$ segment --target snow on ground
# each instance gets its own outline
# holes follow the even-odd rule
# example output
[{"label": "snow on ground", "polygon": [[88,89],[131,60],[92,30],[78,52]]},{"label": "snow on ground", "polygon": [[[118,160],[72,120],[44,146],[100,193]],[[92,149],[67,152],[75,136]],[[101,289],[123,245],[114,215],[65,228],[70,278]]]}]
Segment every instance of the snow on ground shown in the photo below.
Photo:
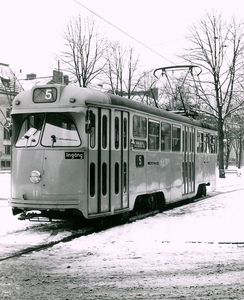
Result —
[{"label": "snow on ground", "polygon": [[10,189],[11,177],[10,172],[0,172],[0,200],[3,199],[8,199],[6,198],[10,197]]},{"label": "snow on ground", "polygon": [[[155,216],[129,224],[118,226],[102,232],[78,238],[68,243],[61,243],[45,251],[38,252],[23,256],[17,259],[0,262],[0,291],[3,299],[18,299],[22,300],[37,299],[63,300],[84,299],[88,300],[101,299],[106,300],[117,299],[204,299],[217,299],[221,300],[230,299],[243,299],[244,290],[243,286],[244,274],[243,268],[244,258],[244,220],[243,216],[244,206],[243,190],[244,184],[244,172],[241,178],[233,174],[227,174],[225,179],[218,179],[216,191],[236,190],[229,193],[217,194],[210,198],[169,210]],[[7,233],[37,225],[27,221],[19,221],[16,217],[11,215],[11,210],[6,200],[0,200],[0,252],[2,243],[10,243]],[[0,174],[0,198],[8,198],[10,189],[10,174]],[[43,233],[39,230],[32,233],[32,239],[37,238]],[[22,236],[21,244],[30,241]],[[16,231],[16,243],[20,242],[17,236]]]},{"label": "snow on ground", "polygon": [[[153,231],[146,225],[147,229],[141,236],[141,225],[148,220],[137,222],[138,225],[134,225],[134,230],[133,234],[138,230],[138,239],[142,238],[144,240],[146,234],[149,240],[157,240],[159,233],[154,231],[155,223],[160,229],[160,239],[165,242],[170,241],[183,241],[214,242],[218,241],[225,242],[235,242],[244,241],[244,237],[240,228],[244,224],[243,217],[244,206],[243,191],[233,193],[226,193],[207,199],[167,211],[153,218]],[[19,221],[17,216],[13,216],[7,200],[10,196],[10,173],[0,173],[0,236],[18,230],[33,226],[37,226],[37,224],[29,221]],[[216,191],[227,191],[232,189],[244,187],[244,171],[243,175],[239,177],[235,174],[226,174],[226,178],[217,178]],[[209,187],[207,192],[211,194],[211,187]]]},{"label": "snow on ground", "polygon": [[10,192],[11,176],[9,172],[3,172],[5,173],[0,173],[0,237],[8,234],[9,233],[14,232],[17,230],[24,230],[29,227],[32,226],[38,226],[34,223],[30,223],[29,221],[20,222],[17,217],[16,217],[12,215],[12,211],[7,201],[10,196]]}]

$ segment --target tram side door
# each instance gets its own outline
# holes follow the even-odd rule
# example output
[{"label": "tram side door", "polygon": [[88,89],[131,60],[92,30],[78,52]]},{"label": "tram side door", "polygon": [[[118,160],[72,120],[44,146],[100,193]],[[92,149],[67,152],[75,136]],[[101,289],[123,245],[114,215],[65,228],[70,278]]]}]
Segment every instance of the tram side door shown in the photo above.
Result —
[{"label": "tram side door", "polygon": [[90,131],[88,135],[88,214],[90,215],[110,212],[118,209],[122,209],[128,207],[128,122],[128,115],[120,111],[115,111],[105,108],[92,107],[90,117]]},{"label": "tram side door", "polygon": [[87,180],[88,184],[88,215],[110,212],[111,205],[110,204],[110,199],[109,186],[111,174],[110,173],[110,147],[111,143],[110,141],[111,137],[110,128],[110,115],[111,113],[109,109],[100,108],[94,107],[89,108],[89,118],[90,126],[88,134],[88,176]]},{"label": "tram side door", "polygon": [[115,110],[112,119],[111,130],[112,134],[111,139],[111,195],[113,210],[114,211],[122,210],[129,207],[129,200],[128,196],[129,188],[129,137],[128,133],[129,123],[129,116],[128,112],[121,111],[119,110]]},{"label": "tram side door", "polygon": [[187,126],[184,126],[183,133],[183,155],[182,168],[183,184],[182,189],[183,187],[183,192],[182,190],[183,195],[194,193],[195,189],[195,129],[191,127]]}]

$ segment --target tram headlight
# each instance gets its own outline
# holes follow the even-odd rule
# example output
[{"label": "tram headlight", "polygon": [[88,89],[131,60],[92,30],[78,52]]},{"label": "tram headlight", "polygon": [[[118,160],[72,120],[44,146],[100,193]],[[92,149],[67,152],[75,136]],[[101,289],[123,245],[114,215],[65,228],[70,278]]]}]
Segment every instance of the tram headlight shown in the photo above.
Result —
[{"label": "tram headlight", "polygon": [[41,175],[39,171],[35,170],[31,172],[30,175],[30,180],[31,182],[36,184],[36,183],[40,182],[41,178]]}]

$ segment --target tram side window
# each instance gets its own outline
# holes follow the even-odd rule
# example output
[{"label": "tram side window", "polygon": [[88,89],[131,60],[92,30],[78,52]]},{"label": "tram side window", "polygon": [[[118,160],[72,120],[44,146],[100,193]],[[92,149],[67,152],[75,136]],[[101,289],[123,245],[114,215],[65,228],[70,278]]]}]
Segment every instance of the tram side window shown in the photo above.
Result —
[{"label": "tram side window", "polygon": [[136,116],[136,114],[133,118],[133,136],[139,138],[146,138],[147,134],[147,119],[144,117]]},{"label": "tram side window", "polygon": [[206,153],[210,153],[210,135],[208,134],[204,134],[204,152]]},{"label": "tram side window", "polygon": [[27,116],[22,123],[20,131],[17,138],[16,147],[33,147],[37,145],[39,140],[41,130],[43,126],[44,120],[44,114],[32,114]]},{"label": "tram side window", "polygon": [[174,125],[173,124],[172,131],[172,151],[176,152],[180,151],[181,147],[181,128]]},{"label": "tram side window", "polygon": [[198,131],[197,134],[197,152],[199,153],[203,153],[204,147],[204,135],[203,133]]},{"label": "tram side window", "polygon": [[210,135],[210,153],[216,153],[216,137],[212,135]]},{"label": "tram side window", "polygon": [[150,120],[149,119],[148,126],[148,149],[151,150],[159,150],[159,122],[154,121]]},{"label": "tram side window", "polygon": [[166,123],[162,122],[161,125],[161,151],[170,151],[171,149],[171,124]]},{"label": "tram side window", "polygon": [[208,133],[204,135],[204,139],[205,143],[204,152],[209,153],[215,153],[216,151],[216,140],[215,136],[212,135]]}]

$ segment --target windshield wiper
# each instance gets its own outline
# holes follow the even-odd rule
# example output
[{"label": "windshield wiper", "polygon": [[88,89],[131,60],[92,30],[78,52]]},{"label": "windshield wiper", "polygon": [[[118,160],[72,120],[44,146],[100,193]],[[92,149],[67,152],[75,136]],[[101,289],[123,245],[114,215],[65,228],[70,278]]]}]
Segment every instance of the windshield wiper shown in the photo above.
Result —
[{"label": "windshield wiper", "polygon": [[[24,134],[23,139],[24,137],[27,141],[26,142],[26,148],[28,144],[28,142],[30,137],[34,136],[38,130],[38,129],[31,127],[33,128],[31,128]],[[32,138],[34,139],[31,139],[31,143],[34,142],[36,142],[36,139]]]}]

